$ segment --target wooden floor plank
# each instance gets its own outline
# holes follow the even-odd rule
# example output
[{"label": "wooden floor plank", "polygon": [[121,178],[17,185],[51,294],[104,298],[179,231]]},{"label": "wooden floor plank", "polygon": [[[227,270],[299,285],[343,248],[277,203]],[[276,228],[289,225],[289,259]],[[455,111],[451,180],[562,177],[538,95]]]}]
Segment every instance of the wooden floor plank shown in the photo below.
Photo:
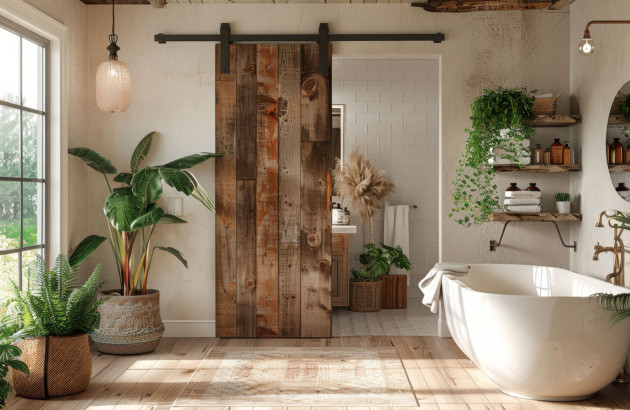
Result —
[{"label": "wooden floor plank", "polygon": [[[481,370],[476,368],[461,352],[452,340],[429,337],[362,336],[325,339],[249,339],[165,338],[154,352],[135,356],[114,356],[93,352],[93,374],[91,383],[85,391],[77,395],[41,401],[10,396],[7,409],[82,409],[89,408],[161,410],[170,409],[196,370],[207,373],[203,378],[211,381],[213,374],[199,365],[212,347],[354,347],[359,348],[394,347],[397,351],[419,405],[418,407],[374,407],[332,407],[309,407],[306,403],[302,409],[321,410],[404,410],[408,409],[435,410],[453,409],[488,410],[551,410],[630,409],[630,385],[611,384],[590,400],[568,403],[543,402],[515,398],[500,392]],[[256,407],[254,402],[251,407],[203,407],[198,410],[217,409],[249,409],[290,410],[296,407]],[[174,407],[179,410],[187,407]]]}]

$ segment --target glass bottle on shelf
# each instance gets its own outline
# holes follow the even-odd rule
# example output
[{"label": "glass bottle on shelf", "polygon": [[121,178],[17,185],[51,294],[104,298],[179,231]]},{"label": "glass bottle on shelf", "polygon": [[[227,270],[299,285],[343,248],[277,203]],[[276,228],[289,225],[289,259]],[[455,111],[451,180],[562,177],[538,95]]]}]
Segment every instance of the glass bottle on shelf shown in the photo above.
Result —
[{"label": "glass bottle on shelf", "polygon": [[544,165],[550,165],[551,163],[551,152],[549,148],[547,149],[546,149],[543,156],[544,160],[543,159]]},{"label": "glass bottle on shelf", "polygon": [[624,163],[626,164],[630,164],[630,145],[627,145],[625,153]]},{"label": "glass bottle on shelf", "polygon": [[563,148],[563,165],[571,165],[571,149],[568,141],[565,141],[565,144]]},{"label": "glass bottle on shelf", "polygon": [[550,149],[551,151],[551,164],[554,165],[562,165],[563,161],[563,146],[559,139],[554,139],[554,143],[552,144]]},{"label": "glass bottle on shelf", "polygon": [[521,191],[521,189],[517,187],[517,183],[510,183],[510,188],[509,186],[506,190],[506,192],[518,191]]},{"label": "glass bottle on shelf", "polygon": [[534,164],[538,165],[543,164],[543,150],[540,145],[541,144],[536,144],[536,146],[534,150],[533,163]]},{"label": "glass bottle on shelf", "polygon": [[536,185],[536,183],[529,183],[529,187],[525,189],[527,190],[525,191],[540,191],[540,190]]},{"label": "glass bottle on shelf", "polygon": [[624,149],[622,143],[621,143],[619,138],[614,138],[612,146],[614,159],[613,163],[617,165],[623,164],[624,160]]},{"label": "glass bottle on shelf", "polygon": [[606,143],[606,160],[609,165],[610,163],[610,147],[608,143]]}]

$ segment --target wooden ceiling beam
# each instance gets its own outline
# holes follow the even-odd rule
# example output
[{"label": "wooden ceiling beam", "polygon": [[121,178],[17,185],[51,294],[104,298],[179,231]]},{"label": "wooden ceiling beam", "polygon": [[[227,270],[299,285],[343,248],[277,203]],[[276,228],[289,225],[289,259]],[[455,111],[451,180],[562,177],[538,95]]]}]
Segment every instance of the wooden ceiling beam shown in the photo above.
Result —
[{"label": "wooden ceiling beam", "polygon": [[415,7],[419,7],[431,12],[463,12],[486,11],[526,10],[529,9],[540,9],[547,8],[553,5],[553,0],[431,0],[424,3],[412,3],[411,5]]},{"label": "wooden ceiling beam", "polygon": [[549,7],[550,10],[559,10],[570,4],[574,2],[576,0],[554,0],[552,5],[550,6]]},{"label": "wooden ceiling beam", "polygon": [[[116,0],[116,5],[123,5],[138,4],[142,5],[146,4],[150,4],[149,0]],[[88,5],[111,4],[112,4],[112,0],[80,0],[84,3]]]}]

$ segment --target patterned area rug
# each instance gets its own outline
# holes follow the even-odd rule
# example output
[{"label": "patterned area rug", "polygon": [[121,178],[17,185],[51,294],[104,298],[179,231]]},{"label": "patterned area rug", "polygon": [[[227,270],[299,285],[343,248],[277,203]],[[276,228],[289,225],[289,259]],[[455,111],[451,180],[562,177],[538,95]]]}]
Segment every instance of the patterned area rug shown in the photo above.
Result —
[{"label": "patterned area rug", "polygon": [[241,348],[214,347],[210,351],[176,401],[174,406],[377,406],[418,406],[417,401],[395,348],[328,348],[306,347],[279,348],[273,347]]}]

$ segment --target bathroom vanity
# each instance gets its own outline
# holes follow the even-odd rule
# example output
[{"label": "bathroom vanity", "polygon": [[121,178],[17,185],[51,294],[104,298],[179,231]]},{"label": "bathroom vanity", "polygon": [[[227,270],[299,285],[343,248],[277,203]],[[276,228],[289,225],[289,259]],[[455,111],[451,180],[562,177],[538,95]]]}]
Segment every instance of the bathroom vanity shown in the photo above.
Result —
[{"label": "bathroom vanity", "polygon": [[331,287],[332,307],[342,307],[349,306],[349,282],[350,278],[349,259],[349,235],[356,233],[356,226],[346,225],[332,225],[332,270]]}]

